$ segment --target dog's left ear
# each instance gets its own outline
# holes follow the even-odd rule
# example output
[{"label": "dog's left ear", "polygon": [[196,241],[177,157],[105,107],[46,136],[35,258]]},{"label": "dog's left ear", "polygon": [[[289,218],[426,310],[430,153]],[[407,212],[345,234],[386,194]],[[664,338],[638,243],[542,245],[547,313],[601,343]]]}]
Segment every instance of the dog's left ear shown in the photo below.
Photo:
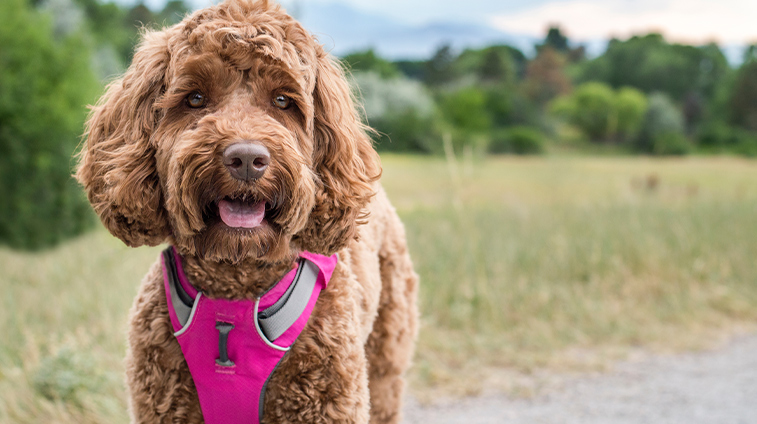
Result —
[{"label": "dog's left ear", "polygon": [[379,179],[381,172],[379,159],[366,132],[367,127],[361,123],[349,85],[340,66],[322,51],[318,52],[316,85],[314,92],[314,124],[313,131],[314,149],[313,158],[317,184],[316,201],[307,225],[297,236],[303,248],[312,252],[329,255],[343,248],[349,240],[357,237],[357,227],[368,217],[364,207],[375,193],[374,182]]}]

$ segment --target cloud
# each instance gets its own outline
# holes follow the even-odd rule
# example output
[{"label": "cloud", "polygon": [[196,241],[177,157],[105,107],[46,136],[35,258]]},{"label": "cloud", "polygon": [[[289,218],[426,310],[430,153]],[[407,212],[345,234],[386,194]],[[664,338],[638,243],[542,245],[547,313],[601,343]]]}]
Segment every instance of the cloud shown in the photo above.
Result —
[{"label": "cloud", "polygon": [[639,1],[635,2],[618,0],[569,0],[561,2],[555,1],[513,13],[496,15],[490,22],[497,28],[505,31],[540,36],[544,35],[549,25],[559,24],[571,38],[583,40],[611,37],[625,38],[631,35],[653,31],[660,32],[672,40],[696,43],[715,41],[722,43],[741,43],[757,41],[757,0],[699,0]]}]

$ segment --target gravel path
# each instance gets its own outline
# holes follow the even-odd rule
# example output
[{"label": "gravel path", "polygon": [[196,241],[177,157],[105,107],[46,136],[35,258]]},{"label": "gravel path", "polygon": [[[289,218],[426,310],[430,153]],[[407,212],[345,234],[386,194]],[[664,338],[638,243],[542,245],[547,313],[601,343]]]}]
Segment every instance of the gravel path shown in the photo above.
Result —
[{"label": "gravel path", "polygon": [[404,424],[444,424],[451,423],[482,424],[486,423],[635,424],[757,424],[757,335],[736,339],[720,350],[669,356],[655,356],[636,362],[620,363],[611,373],[570,379],[560,389],[532,399],[512,399],[501,396],[486,396],[430,406],[420,406],[410,398],[405,408]]}]

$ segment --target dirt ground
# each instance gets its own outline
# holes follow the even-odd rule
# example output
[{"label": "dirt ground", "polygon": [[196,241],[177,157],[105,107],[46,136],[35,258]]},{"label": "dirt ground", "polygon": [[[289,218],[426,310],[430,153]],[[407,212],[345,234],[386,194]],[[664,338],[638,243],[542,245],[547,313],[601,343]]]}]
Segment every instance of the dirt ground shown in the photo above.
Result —
[{"label": "dirt ground", "polygon": [[559,388],[530,399],[515,399],[500,395],[490,395],[422,406],[413,399],[407,399],[403,424],[444,424],[451,423],[482,424],[497,423],[624,424],[757,424],[757,335],[738,337],[717,350],[666,356],[650,356],[618,364],[608,373],[577,377],[566,380]]}]

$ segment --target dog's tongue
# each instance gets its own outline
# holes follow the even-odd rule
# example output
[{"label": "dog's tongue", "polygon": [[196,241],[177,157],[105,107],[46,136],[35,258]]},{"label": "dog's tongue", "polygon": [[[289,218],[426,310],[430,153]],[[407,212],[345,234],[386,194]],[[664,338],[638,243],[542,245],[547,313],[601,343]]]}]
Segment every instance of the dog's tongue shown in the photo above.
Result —
[{"label": "dog's tongue", "polygon": [[222,200],[218,203],[221,220],[228,226],[234,228],[254,228],[260,226],[265,214],[265,202],[260,202],[254,203],[238,201]]}]

